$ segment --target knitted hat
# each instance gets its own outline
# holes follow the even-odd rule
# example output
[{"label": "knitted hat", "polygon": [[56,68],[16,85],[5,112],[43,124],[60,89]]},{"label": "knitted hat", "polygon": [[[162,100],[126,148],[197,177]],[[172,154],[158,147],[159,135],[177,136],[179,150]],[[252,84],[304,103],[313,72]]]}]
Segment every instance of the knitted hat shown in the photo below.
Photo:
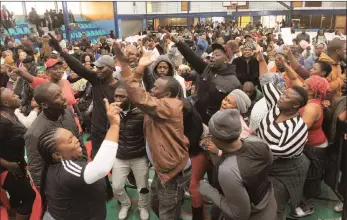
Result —
[{"label": "knitted hat", "polygon": [[249,107],[251,106],[251,101],[247,94],[241,90],[239,89],[235,89],[228,95],[231,95],[235,97],[236,99],[237,107],[241,114],[243,114],[247,112]]},{"label": "knitted hat", "polygon": [[255,50],[256,49],[254,44],[249,42],[246,42],[244,46],[244,48],[250,48],[251,50]]},{"label": "knitted hat", "polygon": [[209,130],[212,135],[218,139],[226,141],[232,140],[237,138],[240,136],[242,128],[241,122],[240,115],[239,111],[235,109],[229,109],[227,110],[221,110],[214,114],[210,120],[209,123]]}]

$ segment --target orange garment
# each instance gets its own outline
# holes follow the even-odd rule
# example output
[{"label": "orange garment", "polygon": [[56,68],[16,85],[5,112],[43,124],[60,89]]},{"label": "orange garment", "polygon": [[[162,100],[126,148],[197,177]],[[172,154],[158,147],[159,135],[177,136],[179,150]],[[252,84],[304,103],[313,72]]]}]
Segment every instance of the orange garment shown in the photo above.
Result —
[{"label": "orange garment", "polygon": [[327,62],[332,66],[332,70],[330,74],[325,78],[328,80],[333,96],[332,101],[334,101],[338,98],[341,97],[341,89],[344,83],[344,80],[346,76],[345,74],[342,74],[340,63],[335,61],[326,54],[324,53],[322,53],[319,58],[319,61],[323,61]]}]

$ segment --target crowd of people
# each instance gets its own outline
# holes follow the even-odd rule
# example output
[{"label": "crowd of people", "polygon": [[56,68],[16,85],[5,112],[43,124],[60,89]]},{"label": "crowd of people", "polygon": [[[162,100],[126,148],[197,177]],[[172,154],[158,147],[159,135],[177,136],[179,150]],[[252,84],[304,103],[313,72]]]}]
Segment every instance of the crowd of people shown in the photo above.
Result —
[{"label": "crowd of people", "polygon": [[[16,219],[29,219],[36,196],[31,183],[39,191],[42,202],[42,219],[47,220],[106,219],[106,202],[116,195],[120,205],[118,220],[126,219],[132,204],[124,187],[127,179],[133,179],[139,196],[138,207],[140,220],[149,220],[150,210],[161,220],[179,220],[182,202],[187,187],[191,198],[193,220],[201,220],[207,216],[206,201],[212,202],[211,219],[284,220],[286,215],[286,206],[290,208],[290,215],[297,218],[314,214],[314,199],[320,195],[322,181],[335,190],[340,170],[342,174],[338,189],[343,198],[333,209],[347,217],[347,209],[343,209],[347,189],[346,151],[343,147],[347,142],[346,83],[346,41],[338,37],[328,41],[318,32],[314,40],[310,39],[305,28],[295,38],[292,45],[285,45],[281,36],[263,29],[261,25],[249,25],[244,29],[233,22],[200,22],[189,29],[170,27],[148,30],[135,42],[114,39],[114,35],[100,38],[94,46],[85,35],[71,45],[59,35],[43,34],[39,43],[40,51],[36,51],[31,40],[25,36],[18,45],[13,38],[7,39],[1,50],[0,95],[0,152],[1,188],[9,193],[11,206],[16,212]],[[81,134],[89,134],[93,149],[88,153]],[[150,166],[156,174],[150,186],[148,180]],[[24,148],[28,159],[26,164]]]}]

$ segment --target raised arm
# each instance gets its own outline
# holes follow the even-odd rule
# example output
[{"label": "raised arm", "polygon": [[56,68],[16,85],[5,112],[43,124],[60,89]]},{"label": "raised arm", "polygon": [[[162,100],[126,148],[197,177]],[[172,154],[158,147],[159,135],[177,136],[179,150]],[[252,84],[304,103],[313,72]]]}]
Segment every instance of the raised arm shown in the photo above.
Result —
[{"label": "raised arm", "polygon": [[102,144],[100,148],[93,161],[88,164],[85,169],[84,174],[84,179],[87,184],[91,184],[104,177],[109,173],[113,166],[116,156],[118,148],[119,132],[120,115],[119,114],[121,110],[117,105],[117,103],[113,103],[109,104],[108,100],[104,99],[106,110],[110,125],[110,127]]},{"label": "raised arm", "polygon": [[21,68],[17,68],[11,72],[16,74],[22,78],[29,83],[32,83],[34,80],[34,76],[33,76],[29,73],[27,68],[25,67],[19,67]]},{"label": "raised arm", "polygon": [[[153,117],[162,118],[166,118],[164,119],[170,118],[171,111],[170,108],[165,101],[156,98],[151,96],[145,89],[140,87],[138,79],[136,79],[132,73],[130,68],[124,55],[121,51],[118,43],[115,43],[115,45],[118,49],[117,50],[117,55],[120,61],[122,70],[121,74],[124,84],[125,82],[127,92],[130,100],[144,113]],[[152,61],[148,58],[149,59],[145,58],[139,61],[139,68],[143,69],[144,67],[149,65]]]},{"label": "raised arm", "polygon": [[64,59],[66,63],[67,63],[71,70],[73,70],[75,73],[93,83],[97,80],[97,76],[95,72],[90,70],[84,66],[81,62],[69,54],[63,51],[59,44],[59,43],[54,37],[54,36],[49,33],[50,38],[49,43],[56,51],[60,53],[60,54]]},{"label": "raised arm", "polygon": [[259,62],[259,77],[263,76],[267,73],[269,72],[267,66],[266,62],[264,58],[263,53],[262,53],[259,45],[257,45],[256,50],[254,53],[256,57],[258,62]]},{"label": "raised arm", "polygon": [[197,73],[201,75],[205,69],[208,64],[202,60],[199,56],[197,56],[193,50],[187,46],[184,42],[180,41],[168,32],[166,31],[162,31],[175,43],[176,43],[177,48],[182,55],[193,68],[194,69],[195,69]]},{"label": "raised arm", "polygon": [[285,70],[287,75],[294,85],[296,85],[302,87],[303,85],[303,84],[299,79],[297,76],[296,72],[284,61],[282,57],[277,57],[279,58],[276,58],[278,62],[281,62],[284,67]]},{"label": "raised arm", "polygon": [[290,47],[289,46],[285,46],[285,48],[284,48],[287,54],[287,56],[291,66],[295,71],[297,73],[304,79],[305,79],[309,78],[310,74],[309,71],[308,71],[301,66],[300,64],[295,58],[292,52]]}]

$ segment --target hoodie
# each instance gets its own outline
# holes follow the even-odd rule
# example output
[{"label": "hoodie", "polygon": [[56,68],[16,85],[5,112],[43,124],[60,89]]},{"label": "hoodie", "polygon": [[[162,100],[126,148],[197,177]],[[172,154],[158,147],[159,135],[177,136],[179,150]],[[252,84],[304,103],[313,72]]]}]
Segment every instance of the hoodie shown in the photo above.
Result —
[{"label": "hoodie", "polygon": [[158,73],[157,73],[156,69],[159,63],[164,61],[165,62],[169,64],[169,72],[167,76],[171,76],[175,78],[181,85],[184,98],[186,98],[186,91],[184,78],[183,78],[177,74],[175,70],[173,65],[167,55],[160,55],[152,65],[153,69],[149,70],[150,69],[146,69],[146,70],[143,77],[143,82],[147,91],[150,91],[154,86],[154,82],[159,78],[160,78]]},{"label": "hoodie", "polygon": [[344,83],[344,80],[346,76],[343,74],[341,69],[340,62],[337,62],[335,61],[326,54],[322,52],[319,58],[319,61],[323,61],[327,62],[332,66],[332,70],[330,74],[326,78],[328,81],[332,92],[333,98],[332,102],[333,100],[334,102],[337,98],[341,97],[341,89]]}]

